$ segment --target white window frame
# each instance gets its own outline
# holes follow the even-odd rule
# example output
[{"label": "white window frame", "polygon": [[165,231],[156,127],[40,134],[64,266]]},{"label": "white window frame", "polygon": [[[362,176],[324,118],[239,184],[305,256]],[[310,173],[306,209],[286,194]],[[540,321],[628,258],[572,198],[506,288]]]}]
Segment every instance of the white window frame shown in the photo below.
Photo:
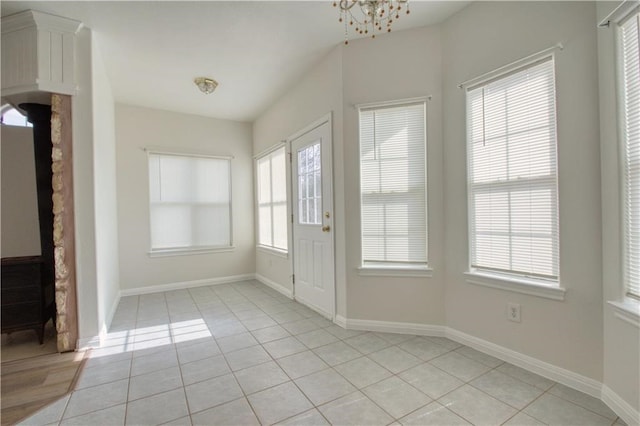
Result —
[{"label": "white window frame", "polygon": [[640,299],[635,295],[629,295],[627,260],[627,217],[626,205],[627,189],[625,171],[627,161],[626,154],[626,147],[625,98],[626,88],[624,84],[622,33],[621,26],[629,19],[633,19],[640,11],[640,7],[634,2],[629,1],[621,3],[606,19],[600,26],[613,27],[615,48],[615,64],[617,80],[617,111],[619,142],[619,164],[620,210],[620,234],[621,262],[620,266],[621,274],[620,295],[618,300],[612,300],[607,302],[613,309],[614,315],[619,319],[640,328]]},{"label": "white window frame", "polygon": [[[232,164],[233,156],[220,156],[201,152],[169,149],[165,148],[148,147],[143,149],[147,154],[146,158],[149,212],[148,218],[149,222],[149,249],[147,253],[149,257],[162,257],[175,256],[194,255],[211,253],[230,252],[236,250],[233,241],[233,202],[232,179]],[[224,160],[228,161],[229,177],[228,176],[229,194],[229,245],[208,246],[173,247],[171,248],[154,248],[152,245],[152,234],[151,211],[152,206],[151,191],[151,185],[149,173],[149,165],[151,155],[164,155],[180,157],[187,157],[206,158]]]},{"label": "white window frame", "polygon": [[[425,192],[424,196],[425,204],[425,230],[427,233],[425,236],[425,258],[424,262],[380,262],[368,261],[364,258],[362,244],[362,227],[360,230],[360,238],[361,244],[360,257],[361,263],[357,269],[360,276],[393,277],[404,277],[411,278],[432,277],[432,270],[429,265],[428,261],[428,179],[427,175],[428,171],[427,162],[428,155],[427,136],[428,131],[427,122],[427,102],[431,97],[420,97],[416,98],[404,99],[392,101],[381,102],[362,104],[356,106],[358,110],[358,124],[359,132],[362,132],[360,115],[362,111],[368,110],[415,105],[422,104],[424,109],[424,160]],[[361,221],[362,223],[362,191],[360,187],[359,192],[360,197]],[[359,166],[361,170],[361,152],[359,151]],[[360,176],[359,182],[361,186],[362,177]],[[362,148],[361,142],[359,143],[360,151]]]},{"label": "white window frame", "polygon": [[[256,218],[255,220],[257,232],[255,237],[256,241],[256,248],[261,251],[277,255],[281,257],[288,258],[290,239],[290,231],[289,227],[290,221],[287,220],[287,248],[284,249],[273,245],[260,244],[260,225],[259,210],[260,206],[259,195],[260,187],[261,183],[258,171],[258,163],[265,158],[270,158],[281,149],[285,156],[285,191],[287,198],[284,203],[287,219],[290,216],[289,209],[289,167],[290,162],[288,161],[289,155],[287,148],[286,143],[279,143],[254,157],[255,192]],[[274,241],[273,210],[274,202],[267,203],[271,209],[271,223],[272,241]],[[271,195],[273,194],[272,181],[269,183]],[[272,168],[271,160],[270,164]]]},{"label": "white window frame", "polygon": [[[472,201],[471,183],[469,179],[467,188],[468,202],[469,270],[464,274],[467,283],[541,297],[556,300],[564,300],[566,289],[560,286],[560,274],[558,270],[557,280],[541,279],[534,276],[506,271],[502,272],[483,268],[476,268],[472,266],[472,237],[474,215]],[[555,68],[555,50],[562,49],[562,45],[556,45],[478,77],[459,85],[460,88],[465,90],[465,102],[468,106],[467,91],[503,78],[528,68],[546,60],[550,60]],[[557,153],[556,156],[556,172],[555,176],[556,194],[558,182],[557,163]],[[555,209],[559,222],[558,208],[560,208],[556,200]],[[557,230],[557,238],[560,239],[559,224]],[[467,141],[466,150],[470,148],[467,134]],[[553,118],[557,120],[557,99],[556,102],[556,116]],[[466,173],[470,173],[468,161]],[[467,120],[466,128],[469,125]],[[559,260],[557,266],[559,270]]]}]

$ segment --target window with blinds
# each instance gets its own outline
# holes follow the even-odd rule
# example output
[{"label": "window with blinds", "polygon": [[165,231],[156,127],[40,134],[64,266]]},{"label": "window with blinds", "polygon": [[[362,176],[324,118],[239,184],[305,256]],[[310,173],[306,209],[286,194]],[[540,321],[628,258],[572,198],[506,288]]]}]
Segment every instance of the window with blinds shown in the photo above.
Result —
[{"label": "window with blinds", "polygon": [[472,270],[541,280],[553,285],[558,285],[558,224],[555,90],[554,62],[551,56],[467,89],[467,136],[470,262]]},{"label": "window with blinds", "polygon": [[200,249],[230,247],[232,243],[231,234],[231,163],[229,159],[197,156],[166,154],[150,152],[148,156],[149,170],[151,239],[151,252],[181,249]]},{"label": "window with blinds", "polygon": [[284,146],[256,160],[257,174],[258,229],[258,242],[260,246],[286,251],[288,246],[287,233],[287,195],[286,172],[286,152]]},{"label": "window with blinds", "polygon": [[640,298],[640,52],[639,42],[640,20],[640,15],[637,10],[620,24],[619,32],[621,89],[622,105],[623,179],[624,278],[627,295],[636,298]]},{"label": "window with blinds", "polygon": [[360,139],[361,233],[363,266],[379,264],[394,265],[427,265],[426,131],[426,103],[422,101],[414,103],[385,105],[359,109]]}]

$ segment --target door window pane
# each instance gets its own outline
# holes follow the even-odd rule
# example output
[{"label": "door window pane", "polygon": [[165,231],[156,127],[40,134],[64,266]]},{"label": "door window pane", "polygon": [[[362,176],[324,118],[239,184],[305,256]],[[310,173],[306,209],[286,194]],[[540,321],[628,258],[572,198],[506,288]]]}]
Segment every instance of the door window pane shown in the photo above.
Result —
[{"label": "door window pane", "polygon": [[321,148],[320,141],[305,147],[298,151],[298,204],[299,208],[298,213],[298,221],[300,224],[313,225],[318,225],[322,223],[321,213],[322,211],[322,194],[321,171]]}]

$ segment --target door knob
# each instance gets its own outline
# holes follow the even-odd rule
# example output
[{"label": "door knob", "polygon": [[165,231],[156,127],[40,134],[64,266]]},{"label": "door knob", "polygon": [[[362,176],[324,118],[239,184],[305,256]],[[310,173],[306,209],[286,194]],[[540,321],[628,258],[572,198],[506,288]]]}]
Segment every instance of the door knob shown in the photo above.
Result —
[{"label": "door knob", "polygon": [[331,228],[329,227],[331,226],[323,226],[322,229],[323,232],[329,232]]}]

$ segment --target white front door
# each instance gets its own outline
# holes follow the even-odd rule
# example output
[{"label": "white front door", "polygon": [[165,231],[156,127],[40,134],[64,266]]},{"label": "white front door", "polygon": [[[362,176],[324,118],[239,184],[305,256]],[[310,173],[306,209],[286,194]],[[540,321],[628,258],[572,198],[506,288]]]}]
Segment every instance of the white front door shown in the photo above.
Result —
[{"label": "white front door", "polygon": [[291,141],[292,164],[293,224],[294,289],[295,299],[331,319],[335,317],[335,289],[332,194],[332,147],[330,121],[325,122]]}]

